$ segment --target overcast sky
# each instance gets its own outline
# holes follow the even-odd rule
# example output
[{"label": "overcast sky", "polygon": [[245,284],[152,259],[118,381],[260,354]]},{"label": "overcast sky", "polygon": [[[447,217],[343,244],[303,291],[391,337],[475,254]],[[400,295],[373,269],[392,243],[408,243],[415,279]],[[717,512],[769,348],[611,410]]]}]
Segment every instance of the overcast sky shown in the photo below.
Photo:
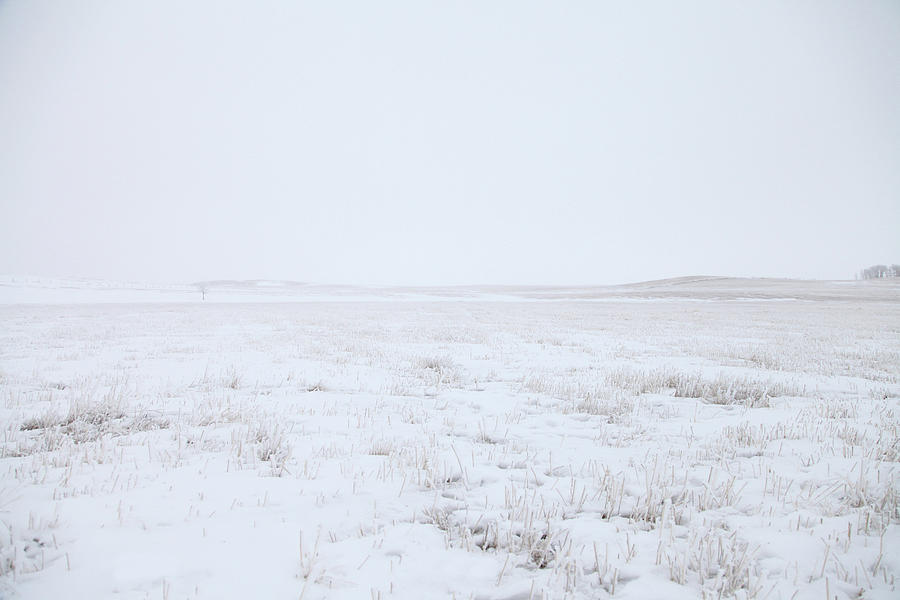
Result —
[{"label": "overcast sky", "polygon": [[900,2],[878,2],[401,2],[45,1],[3,0],[0,9],[0,274],[173,281],[253,278],[355,283],[614,283],[693,274],[843,278],[874,262],[900,261]]}]

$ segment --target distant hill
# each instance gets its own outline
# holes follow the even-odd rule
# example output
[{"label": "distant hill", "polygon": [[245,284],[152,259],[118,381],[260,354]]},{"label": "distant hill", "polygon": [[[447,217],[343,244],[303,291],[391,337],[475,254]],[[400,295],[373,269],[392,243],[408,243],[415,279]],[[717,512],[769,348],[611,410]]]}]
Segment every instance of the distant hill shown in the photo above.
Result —
[{"label": "distant hill", "polygon": [[168,284],[31,277],[0,277],[0,304],[119,303],[276,302],[357,301],[563,301],[735,300],[843,300],[900,302],[900,278],[851,281],[832,281],[762,278],[743,278],[697,275],[616,285],[531,286],[515,285],[429,286],[383,286],[327,285],[305,282],[274,280],[214,280],[180,284]]}]

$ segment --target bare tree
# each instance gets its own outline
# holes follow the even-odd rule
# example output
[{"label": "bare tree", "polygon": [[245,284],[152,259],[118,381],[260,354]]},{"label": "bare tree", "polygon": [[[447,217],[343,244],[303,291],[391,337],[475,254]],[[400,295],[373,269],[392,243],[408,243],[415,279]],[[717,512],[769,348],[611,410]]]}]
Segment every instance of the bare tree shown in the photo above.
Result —
[{"label": "bare tree", "polygon": [[862,270],[859,275],[859,278],[864,279],[876,279],[900,277],[900,265],[892,264],[894,265],[874,265]]}]

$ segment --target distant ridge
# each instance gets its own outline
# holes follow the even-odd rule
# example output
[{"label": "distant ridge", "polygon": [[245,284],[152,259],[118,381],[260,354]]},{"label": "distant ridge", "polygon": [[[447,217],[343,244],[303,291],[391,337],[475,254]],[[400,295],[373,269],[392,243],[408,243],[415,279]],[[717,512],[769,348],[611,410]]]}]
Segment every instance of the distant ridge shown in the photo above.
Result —
[{"label": "distant ridge", "polygon": [[322,284],[285,280],[252,279],[248,280],[212,280],[180,284],[163,284],[98,280],[0,276],[0,304],[39,303],[56,304],[60,303],[261,302],[400,301],[639,301],[666,300],[739,301],[785,300],[824,301],[844,300],[900,302],[900,279],[833,281],[695,275],[615,285],[531,285],[375,286]]}]

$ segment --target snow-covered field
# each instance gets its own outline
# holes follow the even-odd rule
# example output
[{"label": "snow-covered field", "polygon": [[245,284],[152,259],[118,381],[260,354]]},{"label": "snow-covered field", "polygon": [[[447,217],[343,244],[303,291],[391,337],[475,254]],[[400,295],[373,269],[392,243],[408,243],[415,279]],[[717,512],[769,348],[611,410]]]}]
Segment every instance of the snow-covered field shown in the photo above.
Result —
[{"label": "snow-covered field", "polygon": [[205,303],[195,287],[142,290],[103,294],[105,289],[5,280],[0,309],[0,597],[55,598],[517,599],[606,598],[898,598],[895,578],[900,572],[900,292],[890,284],[692,279],[623,288],[502,288],[347,292],[337,288],[295,299],[279,284],[254,283],[254,290],[211,283]]}]

